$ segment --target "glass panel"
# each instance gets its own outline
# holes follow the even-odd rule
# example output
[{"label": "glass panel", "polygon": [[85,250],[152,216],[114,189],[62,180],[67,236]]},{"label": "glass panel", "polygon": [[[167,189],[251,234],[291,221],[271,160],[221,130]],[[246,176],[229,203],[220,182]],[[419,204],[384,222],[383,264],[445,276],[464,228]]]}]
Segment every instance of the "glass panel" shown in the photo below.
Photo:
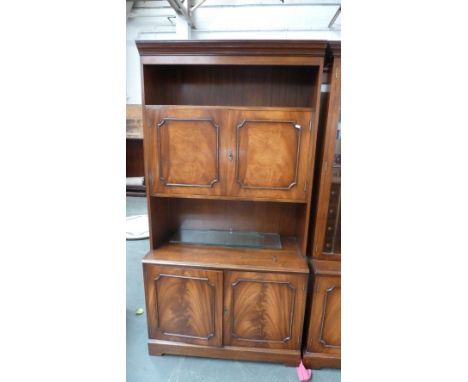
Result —
[{"label": "glass panel", "polygon": [[340,112],[336,134],[335,149],[333,167],[333,171],[329,202],[327,222],[323,252],[333,254],[341,254],[341,112]]},{"label": "glass panel", "polygon": [[174,234],[169,241],[171,243],[196,244],[233,247],[260,248],[282,249],[280,235],[276,233],[248,232],[244,231],[203,230],[187,229],[181,229]]}]

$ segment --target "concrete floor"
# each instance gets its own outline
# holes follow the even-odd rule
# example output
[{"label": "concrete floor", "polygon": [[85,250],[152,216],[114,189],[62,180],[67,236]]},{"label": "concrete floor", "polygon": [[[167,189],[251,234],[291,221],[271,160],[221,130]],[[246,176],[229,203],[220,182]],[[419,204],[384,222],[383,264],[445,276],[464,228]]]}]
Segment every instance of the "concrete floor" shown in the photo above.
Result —
[{"label": "concrete floor", "polygon": [[[149,240],[137,240],[135,241],[127,241],[126,292],[126,314],[127,330],[126,335],[127,347],[126,364],[127,382],[194,382],[198,381],[209,382],[268,382],[297,382],[298,380],[295,369],[276,364],[220,360],[203,358],[165,355],[161,357],[149,356],[147,350],[146,312],[139,316],[135,315],[135,309],[140,308],[145,309],[144,293],[141,260],[149,249]],[[339,370],[323,369],[313,372],[312,382],[337,382],[341,379]],[[146,213],[146,199],[137,197],[127,197],[127,216]]]}]

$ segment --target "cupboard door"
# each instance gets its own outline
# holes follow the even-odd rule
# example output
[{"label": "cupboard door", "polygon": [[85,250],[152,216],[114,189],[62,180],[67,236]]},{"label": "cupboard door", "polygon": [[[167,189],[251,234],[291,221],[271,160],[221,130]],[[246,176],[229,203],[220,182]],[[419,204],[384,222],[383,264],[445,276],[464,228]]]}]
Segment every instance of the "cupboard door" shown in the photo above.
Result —
[{"label": "cupboard door", "polygon": [[191,269],[151,265],[145,264],[144,269],[148,325],[150,338],[164,340],[181,342],[201,345],[222,346],[222,271]]},{"label": "cupboard door", "polygon": [[221,174],[221,162],[219,152],[221,142],[222,120],[223,115],[220,111],[207,108],[191,108],[146,106],[147,125],[145,138],[148,142],[145,147],[149,164],[149,179],[151,193],[209,195],[220,195],[222,190],[220,172]]},{"label": "cupboard door", "polygon": [[230,150],[235,157],[234,165],[235,169],[231,167],[230,196],[299,200],[297,201],[306,201],[308,174],[312,168],[308,163],[311,157],[310,144],[310,131],[312,112],[286,111],[269,110],[271,111],[233,111],[230,120],[232,138]]},{"label": "cupboard door", "polygon": [[316,352],[340,355],[341,347],[341,277],[328,277],[320,276],[315,278],[314,287],[314,294],[312,298],[312,311],[310,321],[308,350],[312,352]]},{"label": "cupboard door", "polygon": [[301,341],[305,301],[305,288],[307,280],[305,275],[276,274],[270,273],[242,272],[225,272],[225,300],[224,345],[247,347],[258,347],[276,349],[299,349]]}]

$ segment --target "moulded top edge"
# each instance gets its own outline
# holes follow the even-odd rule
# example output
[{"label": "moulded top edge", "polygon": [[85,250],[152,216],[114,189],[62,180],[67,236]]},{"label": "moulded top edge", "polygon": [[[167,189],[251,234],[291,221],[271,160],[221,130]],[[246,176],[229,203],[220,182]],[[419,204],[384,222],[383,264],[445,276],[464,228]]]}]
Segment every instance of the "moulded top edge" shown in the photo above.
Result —
[{"label": "moulded top edge", "polygon": [[290,55],[313,56],[324,56],[328,42],[323,40],[157,40],[153,41],[147,40],[137,40],[136,43],[140,56],[157,55],[260,55],[271,55],[275,56]]}]

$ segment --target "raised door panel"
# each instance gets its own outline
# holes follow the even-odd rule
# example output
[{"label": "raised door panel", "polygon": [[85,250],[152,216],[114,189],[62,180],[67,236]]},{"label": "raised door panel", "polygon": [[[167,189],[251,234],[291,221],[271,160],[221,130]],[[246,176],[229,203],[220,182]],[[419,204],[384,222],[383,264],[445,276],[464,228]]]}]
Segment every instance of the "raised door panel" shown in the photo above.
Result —
[{"label": "raised door panel", "polygon": [[224,344],[234,346],[279,349],[299,349],[304,315],[306,275],[298,275],[246,272],[225,272],[225,310],[224,333]]},{"label": "raised door panel", "polygon": [[222,346],[222,271],[199,270],[149,265],[145,265],[145,286],[148,320],[149,335],[150,339],[156,339],[188,343],[201,345]]},{"label": "raised door panel", "polygon": [[207,108],[157,107],[146,107],[148,143],[145,148],[148,152],[149,172],[148,176],[152,194],[160,193],[167,194],[220,195],[223,187],[221,177],[222,167],[222,158],[220,158],[220,148],[225,115],[221,111]]},{"label": "raised door panel", "polygon": [[306,200],[306,185],[311,168],[308,164],[310,157],[310,126],[312,114],[308,112],[269,110],[271,111],[233,111],[231,115],[230,124],[235,129],[230,131],[233,136],[231,142],[233,156],[235,156],[234,169],[231,168],[230,194],[233,196],[284,199],[288,199],[302,201]]},{"label": "raised door panel", "polygon": [[312,303],[312,311],[309,332],[309,337],[308,350],[312,352],[316,352],[340,355],[341,349],[341,277],[328,277],[320,276],[316,278],[314,286],[314,293]]}]

